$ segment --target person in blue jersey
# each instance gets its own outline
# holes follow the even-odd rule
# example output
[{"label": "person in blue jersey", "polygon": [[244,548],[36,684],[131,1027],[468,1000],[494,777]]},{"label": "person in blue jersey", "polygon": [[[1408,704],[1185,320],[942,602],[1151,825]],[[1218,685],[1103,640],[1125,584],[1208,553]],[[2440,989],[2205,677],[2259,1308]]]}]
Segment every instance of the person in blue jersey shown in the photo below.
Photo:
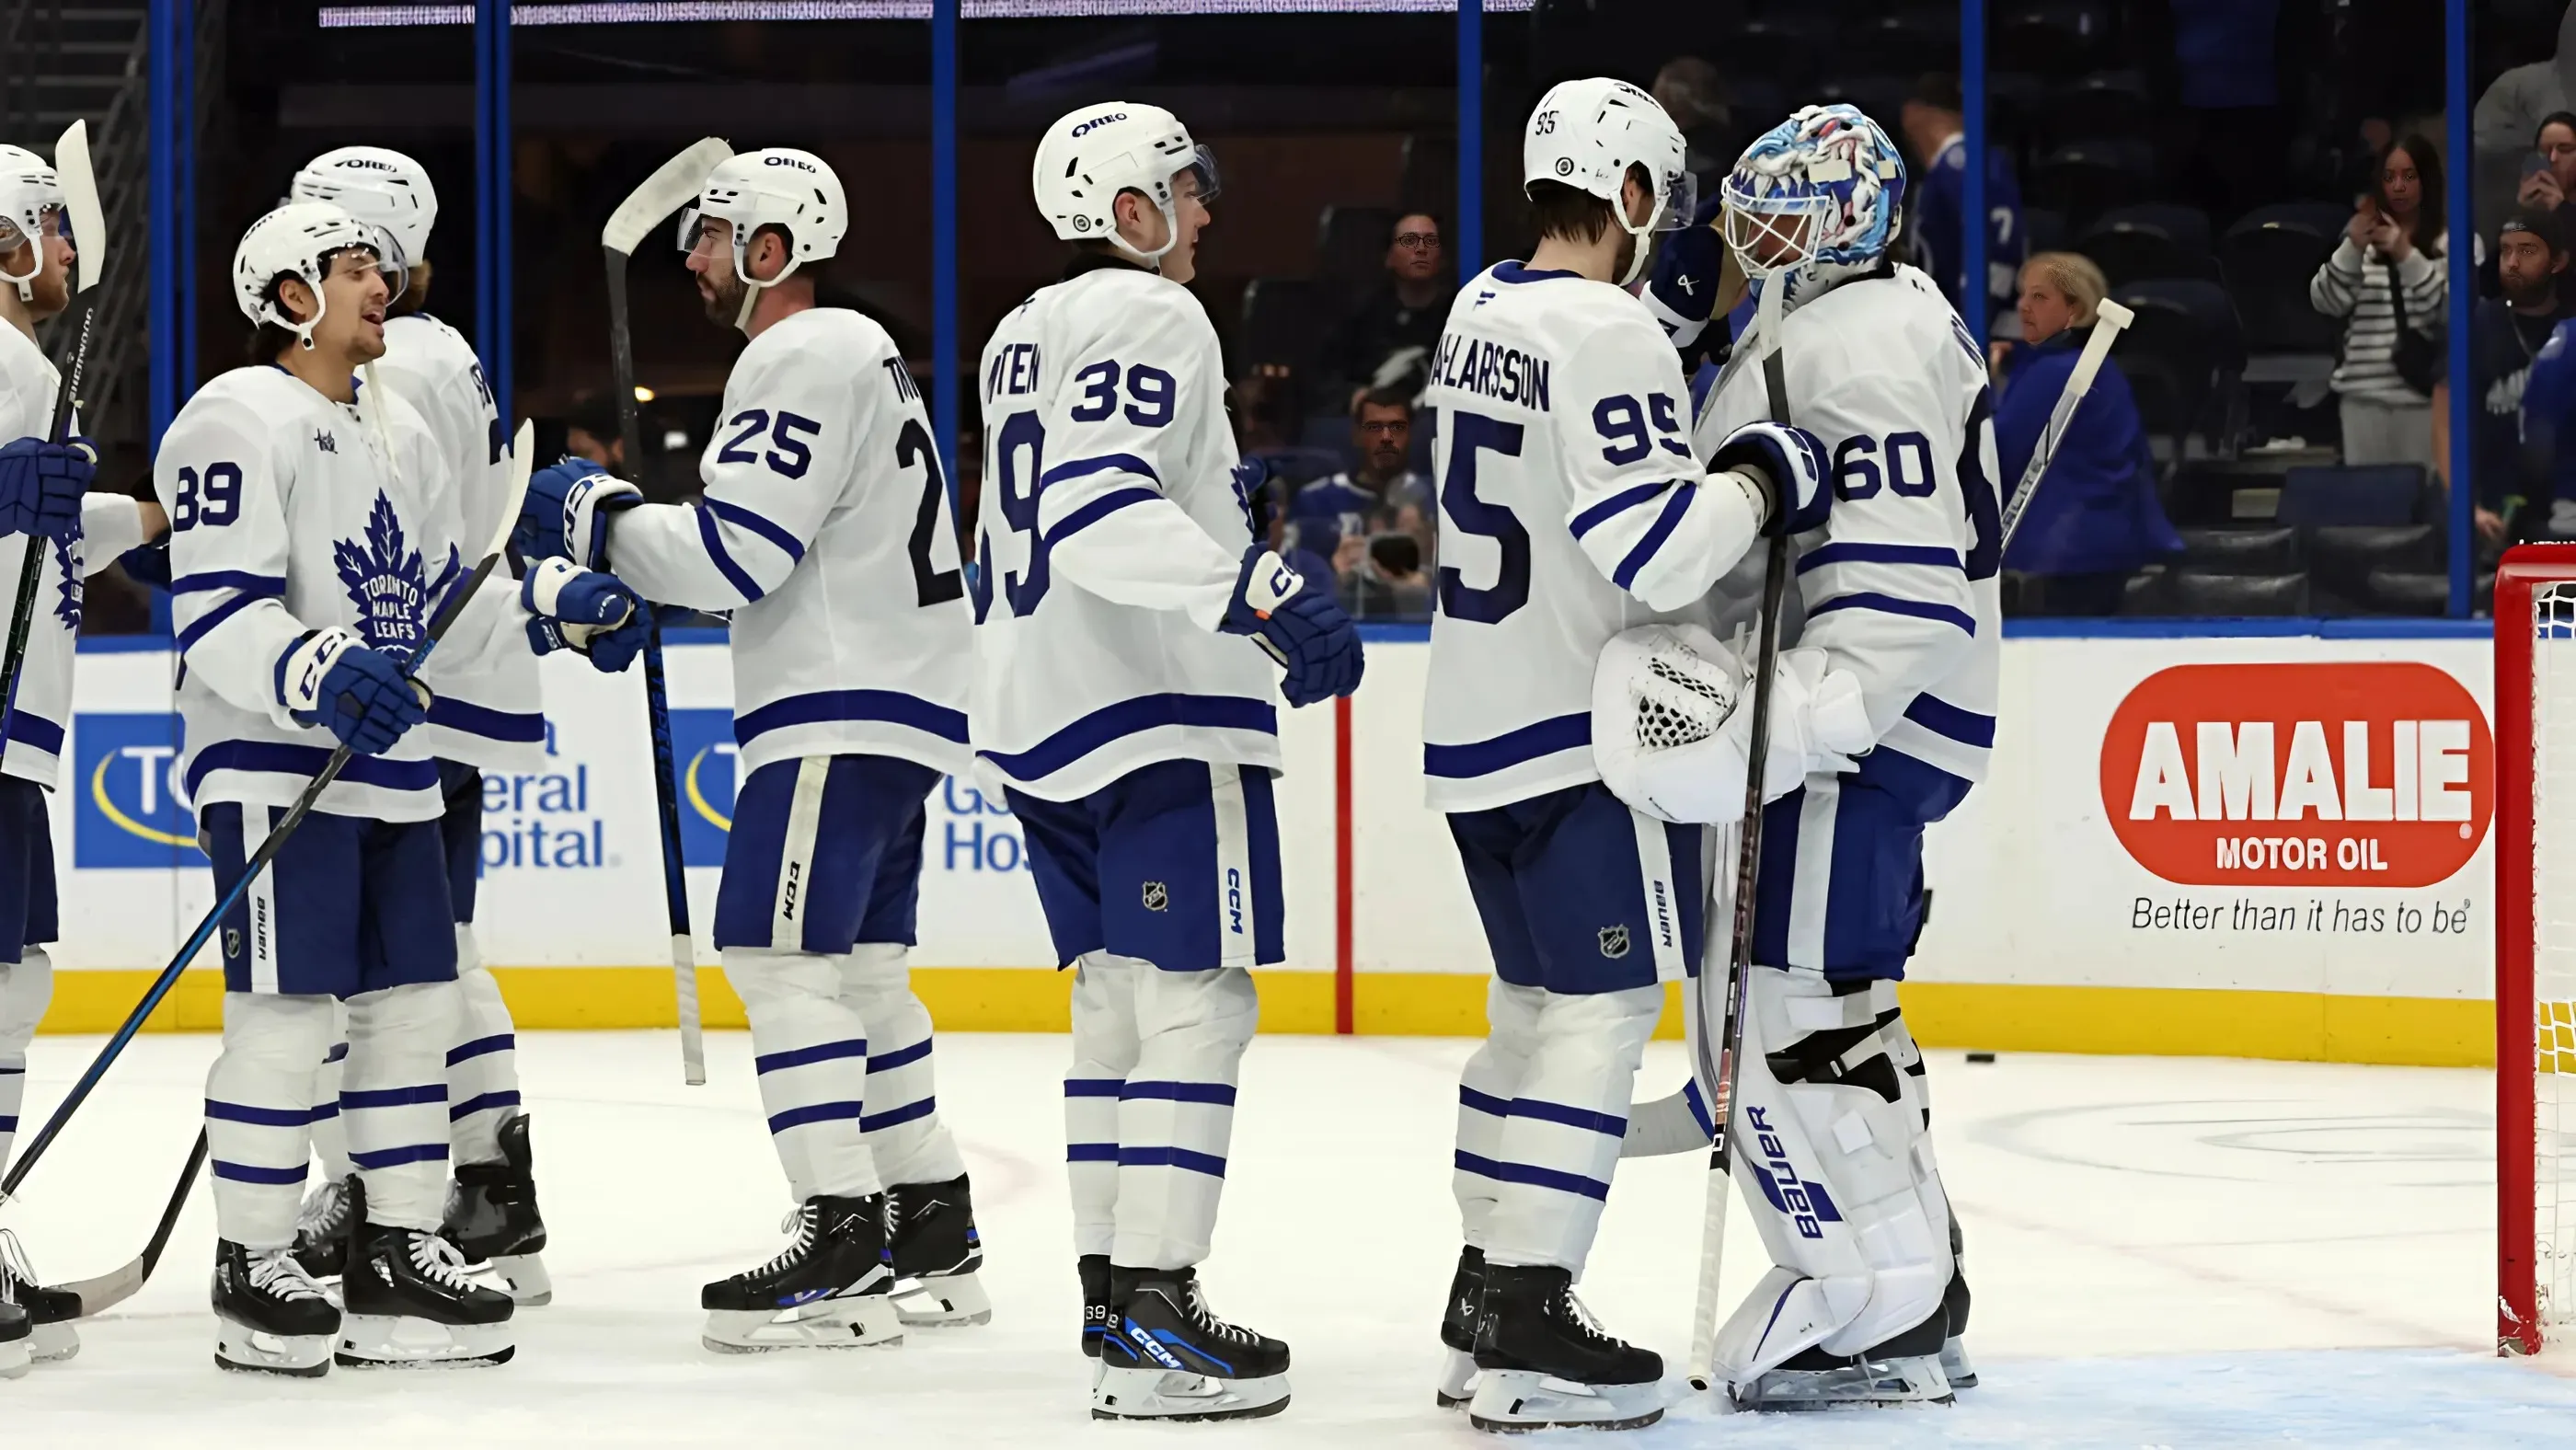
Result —
[{"label": "person in blue jersey", "polygon": [[[2006,150],[1990,146],[1986,164],[1987,276],[1975,285],[1966,276],[1962,224],[1967,160],[1962,99],[1956,75],[1934,72],[1919,78],[1901,110],[1901,130],[1919,168],[1914,210],[1904,229],[1913,263],[1927,272],[1980,338],[1993,317],[2013,306],[2018,267],[2027,249],[2019,188]],[[1983,302],[1971,308],[1967,298],[1982,292]]]}]

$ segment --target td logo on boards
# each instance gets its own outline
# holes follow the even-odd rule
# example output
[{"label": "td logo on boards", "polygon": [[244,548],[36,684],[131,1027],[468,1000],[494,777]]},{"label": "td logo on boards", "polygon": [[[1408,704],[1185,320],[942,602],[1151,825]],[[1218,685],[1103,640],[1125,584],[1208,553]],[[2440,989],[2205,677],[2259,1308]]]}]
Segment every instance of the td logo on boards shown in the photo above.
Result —
[{"label": "td logo on boards", "polygon": [[2117,708],[2105,733],[2098,766],[2105,817],[2132,858],[2159,877],[2180,884],[2422,886],[2446,880],[2468,863],[2493,820],[2494,743],[2482,709],[2452,676],[2429,665],[2407,662],[2175,665],[2139,682]]}]

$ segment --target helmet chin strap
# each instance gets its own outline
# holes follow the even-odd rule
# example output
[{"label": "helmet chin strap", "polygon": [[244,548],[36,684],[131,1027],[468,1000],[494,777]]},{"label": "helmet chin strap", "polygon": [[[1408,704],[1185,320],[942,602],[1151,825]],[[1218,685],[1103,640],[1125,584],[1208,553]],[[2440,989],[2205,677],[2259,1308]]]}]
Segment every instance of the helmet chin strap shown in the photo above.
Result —
[{"label": "helmet chin strap", "polygon": [[1634,286],[1649,262],[1653,244],[1652,239],[1667,206],[1659,194],[1654,208],[1641,228],[1627,225],[1625,217],[1621,216],[1622,227],[1635,242],[1631,263],[1626,273],[1617,284],[1624,289]]},{"label": "helmet chin strap", "polygon": [[1133,245],[1115,225],[1114,210],[1111,236],[1112,244],[1129,255],[1158,270],[1161,259],[1172,251],[1177,244],[1178,230],[1175,208],[1168,201],[1158,201],[1154,204],[1166,222],[1166,239],[1162,246],[1149,252]]},{"label": "helmet chin strap", "polygon": [[733,248],[733,260],[736,277],[744,286],[744,296],[733,325],[748,337],[748,325],[763,291],[784,281],[798,270],[798,260],[791,255],[778,275],[765,282],[756,280],[749,275],[747,265],[747,243],[740,223],[735,223],[735,244]]}]

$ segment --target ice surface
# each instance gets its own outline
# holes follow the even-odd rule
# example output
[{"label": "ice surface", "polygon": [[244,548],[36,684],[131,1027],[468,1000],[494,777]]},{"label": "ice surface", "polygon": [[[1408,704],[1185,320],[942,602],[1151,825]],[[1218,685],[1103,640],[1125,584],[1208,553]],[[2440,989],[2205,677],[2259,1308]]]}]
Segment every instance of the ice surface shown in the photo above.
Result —
[{"label": "ice surface", "polygon": [[[697,1345],[696,1286],[769,1256],[787,1195],[762,1128],[745,1035],[710,1036],[711,1086],[685,1089],[669,1034],[523,1034],[521,1055],[558,1298],[523,1314],[518,1360],[496,1370],[334,1374],[315,1383],[226,1375],[214,1369],[205,1281],[214,1224],[202,1184],[152,1285],[112,1315],[85,1325],[82,1355],[0,1386],[0,1442],[12,1446],[338,1446],[472,1450],[499,1444],[987,1446],[1211,1439],[1232,1446],[1465,1446],[1491,1443],[1430,1403],[1436,1320],[1457,1244],[1447,1167],[1462,1039],[1260,1038],[1248,1056],[1224,1218],[1206,1278],[1220,1311],[1292,1342],[1296,1399],[1281,1418],[1238,1426],[1153,1429],[1089,1423],[1061,1172],[1061,1038],[961,1035],[940,1040],[940,1098],[974,1173],[996,1320],[986,1328],[914,1334],[901,1350],[719,1358]],[[1968,1240],[1982,1386],[1949,1410],[1783,1417],[1720,1416],[1681,1386],[1705,1169],[1696,1155],[1623,1164],[1583,1293],[1613,1330],[1666,1353],[1675,1408],[1664,1425],[1614,1444],[1681,1446],[2576,1446],[2576,1381],[2492,1357],[2492,1078],[2483,1072],[2222,1061],[2013,1056],[1982,1066],[1945,1051],[1932,1056],[1937,1139]],[[0,1219],[18,1231],[50,1278],[98,1274],[136,1253],[193,1136],[211,1035],[142,1038]],[[31,1056],[30,1130],[97,1047],[97,1039],[43,1037]],[[1729,1305],[1759,1274],[1750,1222],[1737,1221],[1726,1276]],[[1678,1046],[1656,1044],[1639,1092],[1655,1096],[1681,1081]]]}]

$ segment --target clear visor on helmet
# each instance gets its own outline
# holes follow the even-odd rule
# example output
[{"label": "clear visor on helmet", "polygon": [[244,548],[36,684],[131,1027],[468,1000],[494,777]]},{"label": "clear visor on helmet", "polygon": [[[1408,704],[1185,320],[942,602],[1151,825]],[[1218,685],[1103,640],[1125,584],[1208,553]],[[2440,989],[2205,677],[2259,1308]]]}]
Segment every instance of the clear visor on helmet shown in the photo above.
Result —
[{"label": "clear visor on helmet", "polygon": [[1175,192],[1179,192],[1180,178],[1186,175],[1194,179],[1196,198],[1203,204],[1214,200],[1220,193],[1220,172],[1211,148],[1204,144],[1198,144],[1195,149],[1193,161],[1174,174]]},{"label": "clear visor on helmet", "polygon": [[1803,265],[1813,259],[1825,221],[1838,204],[1832,196],[1746,198],[1739,194],[1730,196],[1724,215],[1724,238],[1747,278],[1757,280]]},{"label": "clear visor on helmet", "polygon": [[692,202],[679,213],[675,240],[678,250],[685,254],[695,251],[711,219],[705,216],[698,204]]},{"label": "clear visor on helmet", "polygon": [[[36,222],[40,235],[51,234],[70,240],[72,236],[70,216],[65,206],[58,201],[41,205],[36,214]],[[13,216],[0,216],[0,250],[14,250],[28,239],[23,219]]]},{"label": "clear visor on helmet", "polygon": [[1697,177],[1685,168],[1676,168],[1662,177],[1662,208],[1652,229],[1658,232],[1680,231],[1690,226],[1697,214],[1699,201]]},{"label": "clear visor on helmet", "polygon": [[356,244],[340,247],[324,254],[320,259],[322,273],[326,278],[339,273],[357,274],[367,269],[373,269],[385,282],[388,304],[404,295],[407,285],[407,269],[390,259],[399,255],[399,250],[388,241],[380,244]]}]

